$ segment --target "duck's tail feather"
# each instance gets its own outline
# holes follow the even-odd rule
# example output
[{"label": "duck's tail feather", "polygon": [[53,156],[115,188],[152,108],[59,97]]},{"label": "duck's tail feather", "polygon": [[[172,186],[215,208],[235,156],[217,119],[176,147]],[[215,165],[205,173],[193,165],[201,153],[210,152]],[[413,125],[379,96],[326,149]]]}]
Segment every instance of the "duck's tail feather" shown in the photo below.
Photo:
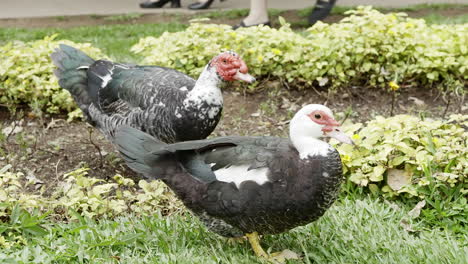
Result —
[{"label": "duck's tail feather", "polygon": [[131,169],[141,174],[150,179],[160,179],[165,175],[175,170],[179,167],[176,160],[173,157],[173,153],[164,150],[166,144],[143,132],[134,128],[125,126],[119,129],[116,134],[114,142],[126,163]]}]

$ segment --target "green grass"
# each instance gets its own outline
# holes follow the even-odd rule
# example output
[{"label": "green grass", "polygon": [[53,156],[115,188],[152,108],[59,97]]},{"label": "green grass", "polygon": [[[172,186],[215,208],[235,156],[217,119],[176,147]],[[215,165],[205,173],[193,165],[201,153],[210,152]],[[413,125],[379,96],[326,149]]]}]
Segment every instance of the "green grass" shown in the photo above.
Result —
[{"label": "green grass", "polygon": [[[394,8],[378,7],[373,7],[377,10],[384,12],[415,12],[424,10],[439,11],[443,10],[454,9],[462,7],[467,7],[467,4],[415,4],[417,5],[412,5],[405,7]],[[356,8],[356,6],[334,6],[331,12],[332,15],[345,15],[345,12]],[[308,7],[298,11],[299,16],[303,17],[307,17],[311,11],[312,11],[313,7]]]},{"label": "green grass", "polygon": [[435,13],[422,17],[429,23],[432,24],[459,24],[468,23],[468,14],[461,15],[457,16],[453,16],[449,17],[440,15]]},{"label": "green grass", "polygon": [[[406,6],[408,7],[392,8],[376,7],[377,10],[384,12],[415,12],[423,10],[439,11],[443,10],[460,8],[461,7],[467,7],[468,5],[464,4],[445,4],[421,4]],[[246,17],[250,11],[247,9],[233,9],[231,10],[226,10],[206,12],[196,15],[197,18],[202,17],[210,18],[214,19],[219,18],[236,19],[240,19]],[[345,12],[356,8],[356,6],[338,6],[333,7],[331,14],[334,15],[345,15]],[[299,16],[304,18],[308,16],[314,7],[310,6],[311,7],[304,8],[297,11]],[[282,13],[287,11],[276,9],[269,9],[268,12],[269,16],[272,17],[281,16]],[[458,22],[461,23],[466,23],[464,22]]]},{"label": "green grass", "polygon": [[140,13],[129,13],[125,14],[115,15],[105,17],[104,20],[110,21],[123,22],[134,20],[139,18],[144,15]]},{"label": "green grass", "polygon": [[468,5],[468,4],[460,4],[440,3],[422,3],[424,4],[419,4],[407,6],[406,7],[394,8],[382,8],[379,10],[386,11],[397,11],[401,12],[410,11],[418,11],[426,9],[437,10],[444,10],[457,8],[462,7],[467,7]]},{"label": "green grass", "polygon": [[0,28],[0,45],[12,40],[30,41],[44,38],[46,36],[54,34],[59,34],[58,39],[67,39],[76,42],[89,42],[103,51],[114,59],[121,62],[138,62],[138,56],[130,52],[130,48],[139,41],[140,38],[148,36],[158,36],[167,31],[172,32],[180,31],[186,28],[187,25],[176,23],[165,23],[163,24],[147,24],[125,25],[115,25],[87,26],[71,28],[47,28],[35,29],[13,28]]},{"label": "green grass", "polygon": [[219,18],[226,18],[231,19],[242,18],[248,15],[249,11],[249,9],[233,9],[229,10],[204,12],[196,15],[195,17],[212,18],[212,19]]},{"label": "green grass", "polygon": [[[246,17],[249,13],[249,9],[232,9],[230,10],[219,10],[207,12],[205,12],[195,15],[195,17],[200,18],[198,17],[215,19],[217,18],[238,19]],[[268,14],[271,18],[272,17],[280,15],[283,11],[284,10],[276,9],[268,9]]]},{"label": "green grass", "polygon": [[[55,224],[48,222],[43,225],[48,232],[42,237],[34,236],[27,241],[27,245],[14,248],[3,248],[0,254],[0,263],[118,263],[117,258],[122,263],[261,263],[253,254],[248,243],[231,245],[223,238],[207,231],[198,221],[189,215],[162,217],[157,214],[151,217],[140,217],[130,216],[118,218],[114,220],[101,220],[97,221],[84,219],[67,224]],[[406,218],[409,209],[401,205],[365,198],[361,200],[344,199],[333,207],[318,221],[283,234],[265,236],[262,242],[264,248],[272,252],[287,248],[303,255],[305,259],[291,263],[467,263],[468,263],[468,236],[463,236],[456,239],[451,233],[434,230],[425,230],[417,220],[409,221],[416,232],[410,234],[400,226],[401,219]]]}]

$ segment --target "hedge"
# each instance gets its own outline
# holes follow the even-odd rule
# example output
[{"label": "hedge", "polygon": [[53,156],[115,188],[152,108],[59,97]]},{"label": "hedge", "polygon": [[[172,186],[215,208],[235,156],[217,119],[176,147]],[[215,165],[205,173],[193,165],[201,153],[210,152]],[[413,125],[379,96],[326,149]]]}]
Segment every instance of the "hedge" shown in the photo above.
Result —
[{"label": "hedge", "polygon": [[[368,7],[362,7],[347,12],[350,16],[333,25],[319,22],[304,32],[294,32],[285,21],[280,19],[283,25],[278,29],[267,27],[251,27],[232,30],[230,26],[209,24],[194,23],[187,30],[174,33],[165,33],[158,38],[152,37],[143,38],[130,50],[143,56],[142,64],[154,64],[178,69],[196,77],[212,57],[223,50],[234,50],[241,55],[254,75],[283,80],[300,88],[307,88],[312,85],[329,87],[336,90],[343,86],[357,85],[368,87],[387,87],[390,81],[404,85],[437,87],[444,91],[453,91],[462,92],[468,78],[468,24],[446,25],[429,25],[422,19],[407,18],[405,13],[383,14]],[[259,88],[252,85],[251,90]]]}]

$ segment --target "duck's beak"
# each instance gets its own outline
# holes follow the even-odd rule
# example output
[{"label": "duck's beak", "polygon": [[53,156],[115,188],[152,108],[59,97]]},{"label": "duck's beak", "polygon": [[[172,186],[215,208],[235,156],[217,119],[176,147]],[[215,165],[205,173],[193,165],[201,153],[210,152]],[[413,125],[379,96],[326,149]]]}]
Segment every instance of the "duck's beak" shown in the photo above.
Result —
[{"label": "duck's beak", "polygon": [[355,144],[348,135],[343,132],[339,127],[335,126],[331,131],[325,133],[326,136],[333,138],[339,141],[340,142],[352,145],[356,145]]},{"label": "duck's beak", "polygon": [[236,73],[233,78],[236,80],[244,81],[248,83],[252,83],[256,81],[256,79],[248,73],[248,68],[246,64],[243,60],[240,59],[238,62],[238,68]]},{"label": "duck's beak", "polygon": [[248,83],[252,83],[255,82],[256,79],[254,77],[247,73],[243,73],[238,70],[234,76],[233,78],[236,80],[244,81]]}]

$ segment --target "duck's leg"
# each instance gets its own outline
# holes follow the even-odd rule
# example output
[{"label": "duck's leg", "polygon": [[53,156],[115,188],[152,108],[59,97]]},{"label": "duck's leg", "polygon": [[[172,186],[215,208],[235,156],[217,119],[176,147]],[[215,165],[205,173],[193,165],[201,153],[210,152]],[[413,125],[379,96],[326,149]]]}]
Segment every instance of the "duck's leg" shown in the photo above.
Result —
[{"label": "duck's leg", "polygon": [[253,233],[246,234],[246,236],[248,239],[252,247],[252,248],[257,256],[258,257],[266,258],[270,257],[268,255],[263,249],[260,244],[259,240],[259,236],[257,232],[253,232]]},{"label": "duck's leg", "polygon": [[259,236],[257,232],[252,232],[254,233],[246,234],[246,235],[257,257],[265,258],[266,259],[272,263],[283,263],[288,259],[300,259],[299,255],[294,252],[287,249],[280,252],[273,253],[269,255],[265,252],[261,246],[259,240],[260,242]]}]

